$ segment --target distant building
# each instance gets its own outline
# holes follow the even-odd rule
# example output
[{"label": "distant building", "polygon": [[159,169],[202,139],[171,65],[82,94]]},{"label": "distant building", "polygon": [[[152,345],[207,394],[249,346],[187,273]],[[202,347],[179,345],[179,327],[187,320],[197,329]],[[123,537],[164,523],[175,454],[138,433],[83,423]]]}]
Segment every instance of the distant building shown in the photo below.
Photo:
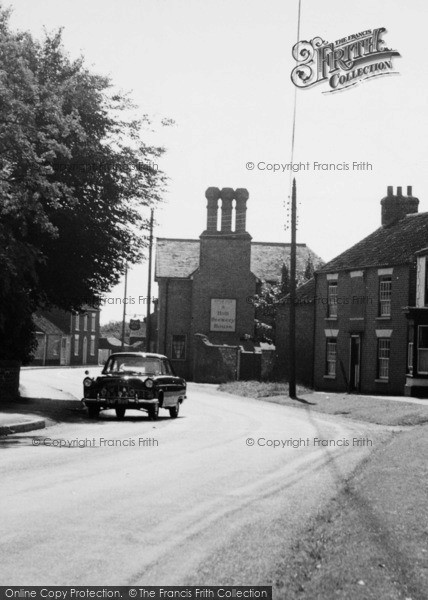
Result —
[{"label": "distant building", "polygon": [[[194,370],[195,348],[198,342],[195,338],[196,333],[206,337],[210,343],[218,345],[239,346],[246,340],[254,337],[255,313],[253,302],[254,295],[260,290],[261,282],[278,283],[283,265],[289,261],[290,244],[263,242],[254,242],[246,229],[246,214],[248,194],[247,189],[208,188],[206,192],[207,206],[207,228],[198,239],[173,239],[161,238],[157,239],[155,277],[159,285],[157,350],[170,357],[177,373],[189,379],[193,378]],[[297,261],[298,270],[303,273],[309,257],[316,264],[320,259],[304,244],[298,244]]]},{"label": "distant building", "polygon": [[32,316],[37,330],[37,346],[34,359],[31,364],[50,365],[75,365],[98,364],[98,349],[100,325],[99,320],[100,310],[89,306],[84,306],[82,310],[74,313],[56,309],[40,312]]},{"label": "distant building", "polygon": [[364,239],[316,271],[311,293],[312,318],[300,318],[308,308],[308,304],[297,303],[297,353],[302,352],[302,344],[307,345],[312,336],[312,353],[307,349],[308,360],[313,355],[312,376],[316,390],[345,391],[389,395],[404,394],[428,397],[428,299],[426,270],[428,251],[428,213],[418,213],[419,200],[411,194],[413,189],[409,186],[405,197],[400,186],[394,195],[392,187],[388,187],[387,196],[381,200],[381,227]]}]

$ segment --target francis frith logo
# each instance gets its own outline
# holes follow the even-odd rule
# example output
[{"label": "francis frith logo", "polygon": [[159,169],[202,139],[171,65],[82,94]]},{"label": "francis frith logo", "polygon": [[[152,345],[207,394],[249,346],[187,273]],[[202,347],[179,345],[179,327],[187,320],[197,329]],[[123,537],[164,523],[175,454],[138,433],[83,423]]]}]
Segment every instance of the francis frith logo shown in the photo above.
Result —
[{"label": "francis frith logo", "polygon": [[331,89],[322,93],[329,93],[347,89],[364,80],[385,75],[397,74],[393,69],[392,58],[400,56],[399,52],[386,47],[381,36],[387,31],[384,27],[365,31],[342,38],[331,43],[325,41],[320,37],[315,37],[310,41],[299,41],[293,46],[292,53],[297,63],[291,74],[292,81],[298,88],[307,88],[323,82],[328,82]]}]

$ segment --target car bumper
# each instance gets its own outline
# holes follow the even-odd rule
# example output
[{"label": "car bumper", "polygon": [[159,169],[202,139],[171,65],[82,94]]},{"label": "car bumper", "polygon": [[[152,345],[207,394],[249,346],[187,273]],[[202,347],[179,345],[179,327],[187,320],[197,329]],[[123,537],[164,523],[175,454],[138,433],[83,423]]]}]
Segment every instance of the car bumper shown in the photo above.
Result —
[{"label": "car bumper", "polygon": [[121,397],[122,398],[83,398],[82,401],[86,406],[98,406],[100,409],[105,408],[105,409],[121,407],[126,408],[141,409],[148,409],[158,403],[158,398],[146,399],[125,398]]}]

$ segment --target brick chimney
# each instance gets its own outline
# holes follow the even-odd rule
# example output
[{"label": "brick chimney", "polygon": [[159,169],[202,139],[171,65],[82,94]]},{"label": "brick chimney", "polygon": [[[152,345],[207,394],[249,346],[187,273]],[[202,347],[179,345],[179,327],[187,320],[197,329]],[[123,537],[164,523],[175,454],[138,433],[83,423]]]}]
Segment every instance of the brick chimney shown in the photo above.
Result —
[{"label": "brick chimney", "polygon": [[[207,227],[202,236],[222,236],[226,235],[231,236],[250,237],[246,230],[246,203],[249,197],[248,189],[243,188],[239,188],[235,190],[231,188],[224,188],[210,187],[205,191],[205,196],[207,200]],[[217,228],[218,222],[218,213],[219,209],[221,214],[221,225],[220,232]],[[233,219],[233,211],[235,211],[235,219]],[[232,230],[233,221],[236,224]]]},{"label": "brick chimney", "polygon": [[393,225],[403,219],[407,215],[417,213],[418,209],[419,199],[412,195],[412,186],[407,186],[407,195],[403,197],[402,187],[397,187],[397,192],[394,196],[393,190],[393,186],[387,186],[387,195],[381,201],[381,221],[382,227],[388,227]]}]

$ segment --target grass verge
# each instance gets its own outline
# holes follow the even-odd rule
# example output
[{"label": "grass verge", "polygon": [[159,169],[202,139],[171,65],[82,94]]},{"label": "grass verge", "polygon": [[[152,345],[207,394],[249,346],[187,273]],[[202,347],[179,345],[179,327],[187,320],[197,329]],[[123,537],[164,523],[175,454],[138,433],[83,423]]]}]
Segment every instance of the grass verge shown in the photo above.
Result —
[{"label": "grass verge", "polygon": [[343,600],[426,600],[428,596],[428,462],[428,426],[422,426],[393,436],[390,442],[379,447],[362,466],[340,494],[327,509],[316,517],[293,548],[293,559],[274,575],[275,596],[304,600],[338,599]]},{"label": "grass verge", "polygon": [[288,398],[288,387],[287,383],[247,381],[236,381],[219,385],[219,390],[232,394],[259,399],[266,401],[327,414],[338,415],[351,419],[384,425],[397,426],[410,426],[428,423],[428,404],[412,404],[404,401],[388,400],[380,398],[350,394],[312,392],[306,388],[297,387],[297,400]]}]

